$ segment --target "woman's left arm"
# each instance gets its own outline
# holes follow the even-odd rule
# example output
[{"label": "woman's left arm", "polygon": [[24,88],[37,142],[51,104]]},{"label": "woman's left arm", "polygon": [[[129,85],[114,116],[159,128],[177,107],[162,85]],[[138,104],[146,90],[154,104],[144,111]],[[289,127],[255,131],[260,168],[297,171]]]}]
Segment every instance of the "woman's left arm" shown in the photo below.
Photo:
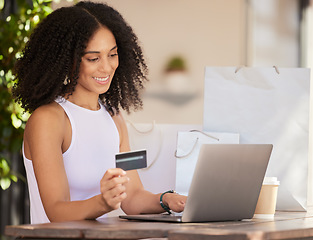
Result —
[{"label": "woman's left arm", "polygon": [[[165,211],[160,204],[160,199],[161,193],[155,194],[145,190],[143,186],[137,171],[132,169],[131,171],[127,171],[127,175],[130,180],[126,185],[126,192],[127,196],[125,200],[122,202],[121,207],[126,214],[156,213],[160,213]],[[127,127],[122,115],[120,113],[112,117],[118,129],[120,136],[120,152],[126,152],[130,151],[129,141]],[[162,199],[164,205],[168,207],[175,212],[180,212],[184,210],[185,203],[187,197],[174,193],[165,193]]]}]

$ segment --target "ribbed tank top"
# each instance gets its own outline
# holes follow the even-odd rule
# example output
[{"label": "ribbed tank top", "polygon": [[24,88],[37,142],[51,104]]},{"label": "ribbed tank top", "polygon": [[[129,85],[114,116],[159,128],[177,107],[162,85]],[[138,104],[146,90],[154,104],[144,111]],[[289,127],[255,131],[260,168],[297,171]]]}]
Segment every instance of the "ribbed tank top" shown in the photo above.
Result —
[{"label": "ribbed tank top", "polygon": [[[96,111],[89,110],[76,105],[62,98],[55,100],[64,110],[70,121],[72,129],[72,137],[70,146],[67,151],[63,154],[63,159],[69,185],[71,201],[84,200],[100,194],[100,181],[107,169],[115,167],[115,154],[119,152],[119,134],[116,126],[112,118],[103,105],[100,103],[100,109]],[[36,180],[33,168],[32,161],[26,158],[23,149],[24,163],[26,169],[30,200],[31,222],[33,224],[49,222],[44,210],[40,197]],[[104,215],[100,217],[106,217]]]}]

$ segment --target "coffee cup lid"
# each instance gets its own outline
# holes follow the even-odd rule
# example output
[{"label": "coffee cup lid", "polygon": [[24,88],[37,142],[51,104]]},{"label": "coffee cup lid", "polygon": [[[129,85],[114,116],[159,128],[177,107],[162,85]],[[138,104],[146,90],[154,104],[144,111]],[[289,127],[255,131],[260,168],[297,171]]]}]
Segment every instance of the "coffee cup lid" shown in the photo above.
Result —
[{"label": "coffee cup lid", "polygon": [[280,183],[277,179],[277,177],[265,177],[263,181],[263,185],[280,185]]}]

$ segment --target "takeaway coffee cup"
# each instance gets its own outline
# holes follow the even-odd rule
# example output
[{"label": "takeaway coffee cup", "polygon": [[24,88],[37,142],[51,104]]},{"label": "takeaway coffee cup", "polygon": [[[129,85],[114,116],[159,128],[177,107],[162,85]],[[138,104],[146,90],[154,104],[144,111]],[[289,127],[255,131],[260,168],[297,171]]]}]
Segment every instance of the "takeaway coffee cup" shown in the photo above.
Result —
[{"label": "takeaway coffee cup", "polygon": [[265,177],[263,183],[258,200],[255,211],[254,218],[256,218],[269,219],[274,218],[275,210],[276,210],[277,192],[279,184],[280,184],[276,177]]}]

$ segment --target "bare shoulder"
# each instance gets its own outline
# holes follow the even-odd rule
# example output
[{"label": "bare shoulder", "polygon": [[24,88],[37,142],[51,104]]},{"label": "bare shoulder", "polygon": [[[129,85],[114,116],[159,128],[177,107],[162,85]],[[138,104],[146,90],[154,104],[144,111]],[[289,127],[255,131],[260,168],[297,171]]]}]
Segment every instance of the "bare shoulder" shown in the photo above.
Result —
[{"label": "bare shoulder", "polygon": [[36,109],[31,115],[28,121],[28,124],[30,121],[30,123],[34,122],[37,123],[43,121],[52,122],[60,120],[64,118],[65,117],[65,113],[62,107],[58,104],[54,102],[46,105],[44,105]]},{"label": "bare shoulder", "polygon": [[63,124],[65,119],[66,119],[66,115],[62,107],[58,104],[54,102],[40,107],[35,110],[31,115],[27,122],[25,130],[26,135],[29,131],[33,131],[37,129],[45,128],[46,131],[53,131],[58,129]]}]

